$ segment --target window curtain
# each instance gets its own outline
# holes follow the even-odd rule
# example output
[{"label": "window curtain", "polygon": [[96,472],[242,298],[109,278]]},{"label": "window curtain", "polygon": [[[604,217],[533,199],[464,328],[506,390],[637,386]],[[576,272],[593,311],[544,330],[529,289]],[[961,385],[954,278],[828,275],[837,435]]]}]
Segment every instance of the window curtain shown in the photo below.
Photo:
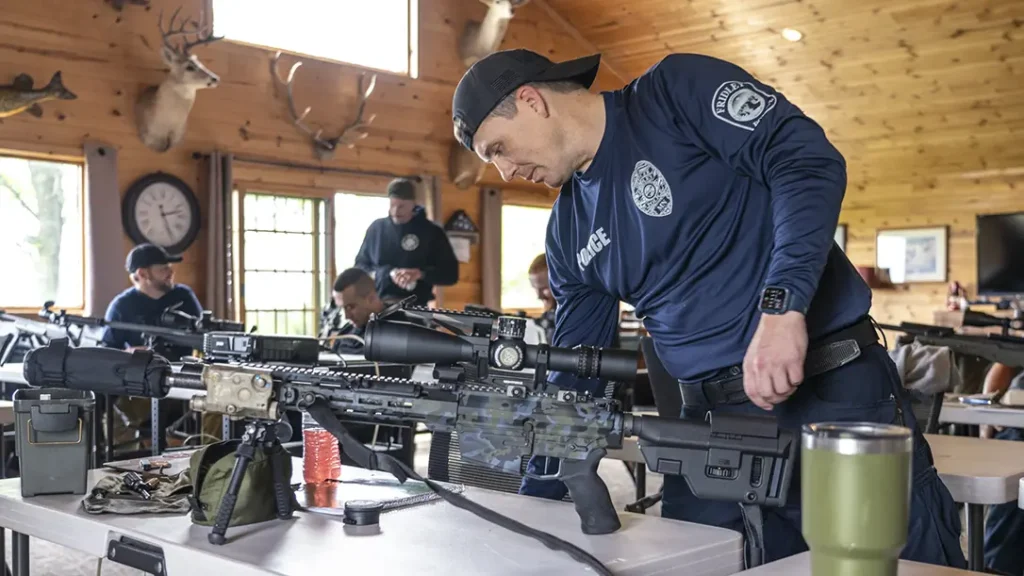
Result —
[{"label": "window curtain", "polygon": [[121,200],[118,184],[118,154],[116,148],[103,142],[88,141],[84,143],[86,200],[85,205],[85,297],[84,314],[88,316],[103,316],[109,303],[125,287],[127,274],[124,267],[124,260],[126,256],[121,218]]},{"label": "window curtain", "polygon": [[206,221],[208,235],[207,250],[207,279],[205,309],[210,310],[215,318],[238,320],[235,316],[236,306],[234,300],[233,270],[232,189],[232,154],[215,151],[204,157],[201,161],[205,164],[200,171],[207,173],[206,182],[209,202]]}]

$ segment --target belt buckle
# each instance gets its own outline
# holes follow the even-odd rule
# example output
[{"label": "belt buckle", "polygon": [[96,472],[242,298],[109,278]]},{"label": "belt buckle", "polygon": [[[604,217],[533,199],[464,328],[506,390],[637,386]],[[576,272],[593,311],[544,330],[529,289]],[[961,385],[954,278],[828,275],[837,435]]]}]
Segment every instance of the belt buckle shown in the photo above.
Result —
[{"label": "belt buckle", "polygon": [[728,404],[732,403],[728,393],[724,389],[724,384],[735,380],[741,377],[742,371],[739,366],[732,366],[722,374],[701,382],[701,388],[706,402],[712,407],[722,404]]}]

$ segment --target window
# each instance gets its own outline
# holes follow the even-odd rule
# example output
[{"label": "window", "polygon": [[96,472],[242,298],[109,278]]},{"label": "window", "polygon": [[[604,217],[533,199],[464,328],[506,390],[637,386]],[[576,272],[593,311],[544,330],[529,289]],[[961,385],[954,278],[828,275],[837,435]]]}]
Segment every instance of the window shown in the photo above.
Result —
[{"label": "window", "polygon": [[528,271],[531,263],[539,255],[545,252],[546,231],[551,209],[536,207],[504,204],[502,208],[501,269],[501,307],[505,310],[536,310],[543,307],[530,283]]},{"label": "window", "polygon": [[358,66],[417,77],[416,58],[417,0],[375,0],[370,2],[353,0],[293,0],[283,3],[278,0],[212,0],[214,33],[229,40],[329,60],[353,64]]},{"label": "window", "polygon": [[324,295],[327,290],[325,204],[323,200],[258,193],[245,193],[243,202],[242,287],[242,302],[246,327],[257,326],[259,333],[313,336],[317,333]]},{"label": "window", "polygon": [[337,193],[334,198],[335,228],[335,264],[337,273],[354,266],[355,260],[366,233],[367,229],[374,220],[384,217],[388,214],[390,200],[385,196],[364,195],[349,193]]},{"label": "window", "polygon": [[[40,309],[45,300],[53,300],[58,308],[79,309],[84,308],[84,173],[83,164],[0,155],[0,271],[7,281],[0,283],[0,307],[11,309]],[[12,275],[18,270],[16,281]]]}]

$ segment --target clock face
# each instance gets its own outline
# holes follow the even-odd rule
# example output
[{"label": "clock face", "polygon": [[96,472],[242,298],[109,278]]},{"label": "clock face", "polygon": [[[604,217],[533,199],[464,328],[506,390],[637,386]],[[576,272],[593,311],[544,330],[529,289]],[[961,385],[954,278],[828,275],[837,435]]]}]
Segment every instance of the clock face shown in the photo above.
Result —
[{"label": "clock face", "polygon": [[183,240],[189,232],[194,216],[185,193],[171,184],[164,182],[156,182],[147,186],[139,195],[134,207],[133,217],[139,231],[150,242],[166,248],[177,244]]}]

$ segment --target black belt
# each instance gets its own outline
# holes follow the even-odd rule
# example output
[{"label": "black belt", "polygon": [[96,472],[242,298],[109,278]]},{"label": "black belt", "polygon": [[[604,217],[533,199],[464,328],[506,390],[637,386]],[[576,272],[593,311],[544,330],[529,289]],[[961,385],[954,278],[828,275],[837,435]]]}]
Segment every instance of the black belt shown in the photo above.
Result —
[{"label": "black belt", "polygon": [[[805,379],[833,370],[847,364],[860,356],[862,348],[878,343],[878,335],[871,319],[867,317],[850,326],[839,330],[813,342],[809,348],[805,361],[804,374]],[[713,377],[695,384],[679,384],[684,405],[713,407],[720,404],[740,404],[750,401],[744,390],[741,364],[721,370]]]}]

